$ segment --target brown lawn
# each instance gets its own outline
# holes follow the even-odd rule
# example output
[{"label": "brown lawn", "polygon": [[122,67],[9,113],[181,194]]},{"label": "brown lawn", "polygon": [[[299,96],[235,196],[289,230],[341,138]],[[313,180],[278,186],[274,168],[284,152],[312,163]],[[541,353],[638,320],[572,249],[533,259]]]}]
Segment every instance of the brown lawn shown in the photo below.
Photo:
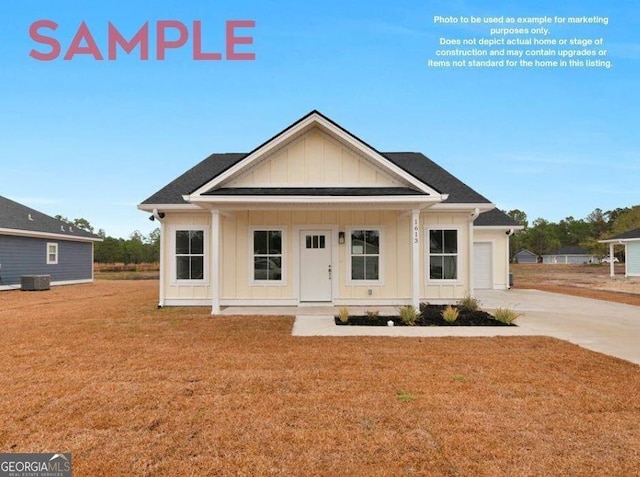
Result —
[{"label": "brown lawn", "polygon": [[609,265],[573,265],[539,264],[510,264],[511,270],[514,274],[515,288],[530,288],[553,292],[586,297],[640,306],[640,279],[633,277],[624,278],[624,264],[615,264],[616,277],[610,277]]},{"label": "brown lawn", "polygon": [[0,364],[0,452],[73,452],[74,475],[505,475],[639,475],[640,454],[640,367],[551,338],[292,338],[292,317],[210,317],[206,309],[155,309],[156,281],[104,281],[89,285],[56,288],[48,292],[0,292]]}]

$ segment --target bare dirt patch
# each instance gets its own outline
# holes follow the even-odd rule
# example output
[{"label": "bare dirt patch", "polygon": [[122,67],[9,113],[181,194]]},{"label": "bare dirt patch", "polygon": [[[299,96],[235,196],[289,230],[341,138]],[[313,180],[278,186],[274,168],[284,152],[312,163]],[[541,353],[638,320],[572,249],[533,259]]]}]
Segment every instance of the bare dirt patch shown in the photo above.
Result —
[{"label": "bare dirt patch", "polygon": [[609,265],[566,265],[544,264],[511,264],[511,270],[514,274],[515,288],[530,288],[553,292],[586,297],[640,306],[640,278],[624,277],[624,264],[616,264],[616,278],[609,277]]},{"label": "bare dirt patch", "polygon": [[0,452],[72,451],[76,475],[635,475],[640,465],[640,367],[551,338],[519,337],[483,338],[300,338],[291,336],[292,318],[279,317],[211,317],[206,309],[156,309],[156,281],[100,281],[95,284],[55,288],[48,292],[0,292],[0,364]]}]

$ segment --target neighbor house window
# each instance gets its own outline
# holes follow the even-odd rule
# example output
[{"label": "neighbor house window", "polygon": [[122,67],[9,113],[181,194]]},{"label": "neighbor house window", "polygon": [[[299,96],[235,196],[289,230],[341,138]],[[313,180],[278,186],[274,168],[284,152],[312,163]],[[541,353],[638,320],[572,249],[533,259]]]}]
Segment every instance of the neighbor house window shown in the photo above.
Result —
[{"label": "neighbor house window", "polygon": [[350,250],[351,280],[358,281],[378,281],[380,278],[380,230],[352,230],[350,236]]},{"label": "neighbor house window", "polygon": [[458,278],[458,231],[454,229],[436,229],[428,231],[429,249],[429,279],[434,280],[454,280]]},{"label": "neighbor house window", "polygon": [[175,230],[176,280],[204,280],[204,230]]},{"label": "neighbor house window", "polygon": [[283,251],[283,230],[253,230],[253,279],[256,281],[282,281]]},{"label": "neighbor house window", "polygon": [[47,254],[46,263],[49,264],[58,264],[58,244],[56,243],[47,243]]}]

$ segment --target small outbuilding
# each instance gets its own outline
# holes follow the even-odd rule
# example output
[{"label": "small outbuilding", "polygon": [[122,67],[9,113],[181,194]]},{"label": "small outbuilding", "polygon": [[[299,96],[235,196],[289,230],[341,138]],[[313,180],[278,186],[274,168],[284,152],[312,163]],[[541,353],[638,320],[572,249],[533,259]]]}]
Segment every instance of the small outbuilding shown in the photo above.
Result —
[{"label": "small outbuilding", "polygon": [[538,255],[526,249],[522,249],[514,255],[514,262],[521,264],[526,263],[533,264],[538,263]]},{"label": "small outbuilding", "polygon": [[640,227],[633,230],[616,235],[608,239],[602,240],[600,242],[609,244],[610,273],[611,277],[615,276],[614,257],[614,245],[624,245],[625,249],[625,277],[640,277]]},{"label": "small outbuilding", "polygon": [[54,218],[1,196],[0,197],[0,291],[20,288],[27,282],[32,289],[47,288],[52,285],[84,283],[93,281],[93,243],[103,240],[100,237],[75,227],[71,224]]},{"label": "small outbuilding", "polygon": [[600,263],[599,259],[596,255],[592,254],[589,250],[579,246],[564,246],[549,254],[542,255],[542,262],[550,264],[581,264]]}]

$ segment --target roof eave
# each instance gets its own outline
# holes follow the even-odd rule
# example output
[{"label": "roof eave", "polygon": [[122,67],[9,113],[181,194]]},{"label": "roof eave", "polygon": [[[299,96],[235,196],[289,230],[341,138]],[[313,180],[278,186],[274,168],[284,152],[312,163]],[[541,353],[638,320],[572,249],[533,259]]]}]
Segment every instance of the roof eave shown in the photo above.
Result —
[{"label": "roof eave", "polygon": [[33,231],[20,229],[0,228],[0,235],[6,235],[26,237],[37,238],[46,238],[50,239],[71,241],[86,242],[102,242],[103,238],[97,237],[77,236],[46,232]]}]

